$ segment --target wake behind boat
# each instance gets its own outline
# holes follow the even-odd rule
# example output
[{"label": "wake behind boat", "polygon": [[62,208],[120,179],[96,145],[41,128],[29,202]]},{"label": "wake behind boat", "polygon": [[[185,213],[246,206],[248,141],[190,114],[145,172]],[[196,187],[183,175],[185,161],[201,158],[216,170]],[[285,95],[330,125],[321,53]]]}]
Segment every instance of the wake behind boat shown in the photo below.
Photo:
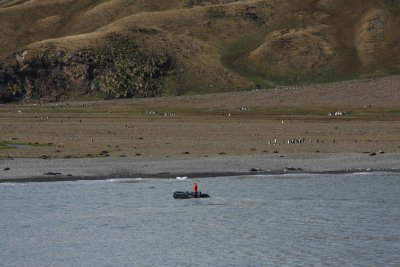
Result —
[{"label": "wake behind boat", "polygon": [[175,193],[174,191],[173,197],[176,199],[181,199],[198,198],[208,198],[211,197],[207,194],[203,194],[200,192],[196,193],[192,192],[188,192],[176,191]]}]

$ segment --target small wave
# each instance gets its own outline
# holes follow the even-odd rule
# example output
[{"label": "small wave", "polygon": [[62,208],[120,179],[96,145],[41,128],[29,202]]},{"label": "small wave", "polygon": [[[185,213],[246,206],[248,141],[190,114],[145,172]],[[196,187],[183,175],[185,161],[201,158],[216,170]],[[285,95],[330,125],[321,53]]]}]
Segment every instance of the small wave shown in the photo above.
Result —
[{"label": "small wave", "polygon": [[257,175],[256,178],[263,178],[282,179],[306,179],[318,177],[322,177],[326,174],[307,173],[303,172],[305,173],[289,173],[275,174]]},{"label": "small wave", "polygon": [[112,182],[137,182],[145,180],[142,178],[111,178],[113,179],[108,179],[105,181]]},{"label": "small wave", "polygon": [[7,182],[5,183],[0,183],[0,186],[11,187],[21,186],[25,186],[27,184],[25,183],[13,183]]},{"label": "small wave", "polygon": [[78,184],[83,185],[99,184],[106,183],[129,183],[138,182],[144,180],[143,178],[112,178],[108,179],[100,179],[88,180],[82,179],[84,180],[69,181],[65,181],[62,183],[74,185]]},{"label": "small wave", "polygon": [[90,185],[95,184],[106,183],[109,181],[105,180],[78,180],[74,181],[61,181],[57,183],[62,184],[73,186],[80,185]]},{"label": "small wave", "polygon": [[179,176],[175,178],[176,180],[183,181],[188,179],[188,177],[186,176],[179,177]]},{"label": "small wave", "polygon": [[346,176],[371,176],[382,175],[386,175],[390,174],[390,172],[380,171],[376,171],[368,169],[366,170],[361,171],[357,171],[350,173],[343,174]]},{"label": "small wave", "polygon": [[376,174],[377,173],[365,172],[353,172],[355,173],[350,173],[345,175],[352,176],[364,176]]},{"label": "small wave", "polygon": [[141,183],[147,181],[149,181],[149,179],[143,178],[114,178],[112,179],[108,179],[107,182],[118,183]]}]

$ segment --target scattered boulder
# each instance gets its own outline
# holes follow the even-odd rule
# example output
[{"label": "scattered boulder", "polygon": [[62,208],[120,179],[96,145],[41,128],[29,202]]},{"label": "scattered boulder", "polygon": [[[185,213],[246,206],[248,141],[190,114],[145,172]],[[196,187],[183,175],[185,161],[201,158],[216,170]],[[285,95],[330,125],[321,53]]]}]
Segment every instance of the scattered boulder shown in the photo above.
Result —
[{"label": "scattered boulder", "polygon": [[43,174],[45,175],[53,176],[62,175],[61,173],[57,172],[48,172],[46,173]]},{"label": "scattered boulder", "polygon": [[301,168],[289,167],[287,167],[286,166],[285,171],[303,171],[303,169]]},{"label": "scattered boulder", "polygon": [[98,154],[101,156],[107,157],[111,155],[109,155],[110,152],[105,150],[101,152]]}]

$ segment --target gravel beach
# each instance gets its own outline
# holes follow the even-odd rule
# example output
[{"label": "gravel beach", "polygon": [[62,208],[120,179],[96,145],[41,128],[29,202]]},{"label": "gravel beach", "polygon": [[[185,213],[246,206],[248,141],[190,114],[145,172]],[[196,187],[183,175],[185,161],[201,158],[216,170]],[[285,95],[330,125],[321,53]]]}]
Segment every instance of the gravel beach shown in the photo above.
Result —
[{"label": "gravel beach", "polygon": [[213,157],[171,158],[98,158],[62,159],[0,159],[1,170],[0,175],[0,182],[61,181],[88,179],[133,178],[147,177],[158,178],[174,178],[178,176],[186,176],[190,178],[207,177],[215,177],[228,175],[255,174],[272,174],[294,172],[345,172],[370,171],[400,171],[400,154],[396,153],[379,154],[375,156],[360,153],[348,154],[321,154],[312,155],[300,154],[278,155],[263,155],[228,157]]},{"label": "gravel beach", "polygon": [[292,172],[352,172],[370,170],[400,170],[400,90],[400,75],[377,79],[346,81],[337,83],[246,92],[226,93],[205,95],[72,103],[29,103],[0,105],[0,182],[21,181],[48,181],[136,177],[173,178],[177,176],[200,177],[216,177],[225,175],[285,173]]}]

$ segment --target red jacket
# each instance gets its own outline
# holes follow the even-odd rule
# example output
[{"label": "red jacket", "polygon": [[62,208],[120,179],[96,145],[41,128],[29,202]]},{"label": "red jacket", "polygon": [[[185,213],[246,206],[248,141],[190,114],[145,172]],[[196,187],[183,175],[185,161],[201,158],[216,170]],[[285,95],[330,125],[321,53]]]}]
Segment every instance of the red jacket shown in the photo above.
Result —
[{"label": "red jacket", "polygon": [[193,192],[197,193],[197,185],[195,182],[193,185]]}]

